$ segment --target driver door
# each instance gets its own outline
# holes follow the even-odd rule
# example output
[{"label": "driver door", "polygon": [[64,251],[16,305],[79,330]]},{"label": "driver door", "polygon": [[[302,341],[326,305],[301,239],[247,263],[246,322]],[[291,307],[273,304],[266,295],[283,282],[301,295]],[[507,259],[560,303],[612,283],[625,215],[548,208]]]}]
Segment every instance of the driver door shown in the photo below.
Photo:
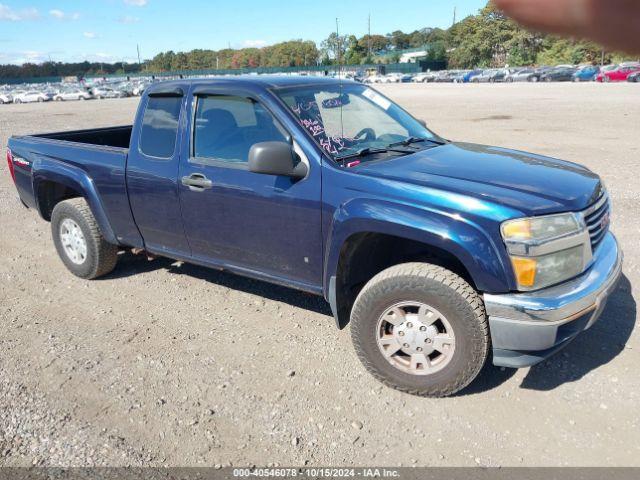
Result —
[{"label": "driver door", "polygon": [[194,259],[203,263],[216,265],[315,292],[322,286],[321,186],[320,165],[310,165],[310,172],[307,178],[298,181],[287,177],[253,173],[248,170],[248,152],[254,144],[269,141],[291,142],[291,137],[281,124],[262,103],[241,93],[232,94],[226,89],[219,94],[214,90],[197,93],[191,103],[193,128],[188,152],[179,172],[180,196],[184,226]]}]

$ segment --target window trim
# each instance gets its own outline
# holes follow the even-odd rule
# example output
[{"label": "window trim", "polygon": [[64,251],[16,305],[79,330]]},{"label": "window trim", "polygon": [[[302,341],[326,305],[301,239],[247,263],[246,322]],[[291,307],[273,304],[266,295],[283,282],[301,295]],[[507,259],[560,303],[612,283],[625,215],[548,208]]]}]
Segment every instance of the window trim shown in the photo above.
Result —
[{"label": "window trim", "polygon": [[224,92],[222,91],[218,93],[210,92],[193,92],[192,99],[190,122],[188,163],[203,166],[211,166],[221,168],[228,168],[238,170],[249,170],[248,162],[233,162],[210,157],[195,156],[196,117],[200,98],[205,97],[233,97],[250,100],[265,109],[277,124],[276,128],[282,132],[285,137],[287,143],[293,146],[293,136],[283,123],[266,104],[254,95],[237,92]]},{"label": "window trim", "polygon": [[[137,141],[138,145],[137,146],[138,153],[148,159],[165,162],[170,161],[179,153],[180,130],[180,123],[183,115],[184,99],[184,95],[180,96],[176,95],[158,95],[154,96],[148,95],[140,121],[140,130]],[[166,99],[169,98],[180,98],[180,107],[177,120],[176,139],[173,150],[168,157],[159,157],[145,153],[142,149],[142,142],[144,127],[144,119],[148,109],[150,100],[153,99]]]}]

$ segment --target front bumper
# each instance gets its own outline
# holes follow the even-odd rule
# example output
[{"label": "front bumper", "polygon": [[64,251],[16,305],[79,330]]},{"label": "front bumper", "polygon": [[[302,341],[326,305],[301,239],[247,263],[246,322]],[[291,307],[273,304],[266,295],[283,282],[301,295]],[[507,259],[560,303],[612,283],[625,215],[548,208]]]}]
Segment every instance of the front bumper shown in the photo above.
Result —
[{"label": "front bumper", "polygon": [[484,294],[485,306],[489,320],[493,349],[493,363],[497,366],[520,368],[532,366],[543,361],[569,344],[579,333],[590,328],[599,318],[606,304],[607,299],[614,290],[622,274],[623,256],[613,235],[609,232],[595,255],[595,263],[581,276],[568,282],[536,292],[498,295]]}]

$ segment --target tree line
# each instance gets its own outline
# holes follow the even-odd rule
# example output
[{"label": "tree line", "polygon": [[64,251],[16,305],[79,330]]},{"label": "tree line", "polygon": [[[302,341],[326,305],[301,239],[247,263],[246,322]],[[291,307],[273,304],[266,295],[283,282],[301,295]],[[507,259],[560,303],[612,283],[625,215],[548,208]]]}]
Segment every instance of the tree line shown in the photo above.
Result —
[{"label": "tree line", "polygon": [[187,52],[163,52],[141,64],[115,64],[46,62],[42,64],[0,65],[0,78],[136,73],[140,71],[149,73],[186,70],[299,67],[317,65],[391,63],[399,62],[402,49],[427,48],[427,60],[434,61],[452,68],[461,68],[543,65],[593,63],[620,61],[625,57],[614,53],[603,52],[599,46],[587,41],[561,39],[528,31],[506,17],[489,2],[477,15],[469,16],[447,29],[426,28],[407,33],[398,30],[385,35],[377,34],[360,36],[331,34],[317,46],[314,41],[292,40],[261,48],[251,48],[214,50],[198,49]]},{"label": "tree line", "polygon": [[26,63],[22,65],[14,65],[12,64],[0,65],[0,79],[52,77],[83,76],[90,75],[128,74],[140,72],[144,65],[125,63],[119,63],[115,64],[88,62],[69,63],[55,62],[50,61],[39,64],[31,63]]}]

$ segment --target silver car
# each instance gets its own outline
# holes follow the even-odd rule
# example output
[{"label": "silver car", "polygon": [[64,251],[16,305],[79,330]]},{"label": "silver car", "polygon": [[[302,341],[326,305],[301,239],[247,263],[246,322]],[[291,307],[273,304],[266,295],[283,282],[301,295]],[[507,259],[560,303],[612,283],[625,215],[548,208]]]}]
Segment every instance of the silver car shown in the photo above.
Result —
[{"label": "silver car", "polygon": [[79,89],[71,89],[63,90],[59,92],[52,98],[56,101],[79,101],[88,100],[93,98],[92,94],[84,90],[77,88]]}]

